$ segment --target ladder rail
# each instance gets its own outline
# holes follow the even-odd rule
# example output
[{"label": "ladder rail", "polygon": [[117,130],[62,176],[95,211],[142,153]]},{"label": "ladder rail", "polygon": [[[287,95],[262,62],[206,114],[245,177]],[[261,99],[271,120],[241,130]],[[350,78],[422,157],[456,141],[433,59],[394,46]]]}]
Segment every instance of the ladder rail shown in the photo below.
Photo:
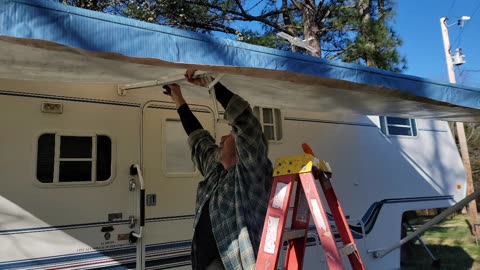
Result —
[{"label": "ladder rail", "polygon": [[325,196],[328,205],[331,213],[335,221],[337,227],[337,231],[341,232],[340,237],[342,242],[345,247],[350,246],[349,249],[352,252],[348,252],[348,257],[353,269],[365,269],[365,268],[359,254],[355,244],[354,239],[340,204],[334,190],[330,180],[331,174],[329,173],[318,171],[313,171],[319,181]]},{"label": "ladder rail", "polygon": [[300,176],[300,181],[304,189],[305,194],[315,226],[320,238],[327,262],[327,264],[331,270],[336,269],[343,269],[343,264],[340,252],[337,247],[335,237],[333,232],[320,196],[319,194],[320,188],[317,184],[318,183],[315,179],[312,173],[302,173]]},{"label": "ladder rail", "polygon": [[294,183],[298,177],[295,175],[276,176],[272,188],[269,203],[260,244],[259,249],[259,255],[256,264],[256,270],[277,269],[278,259],[283,243],[282,239],[291,196]]}]

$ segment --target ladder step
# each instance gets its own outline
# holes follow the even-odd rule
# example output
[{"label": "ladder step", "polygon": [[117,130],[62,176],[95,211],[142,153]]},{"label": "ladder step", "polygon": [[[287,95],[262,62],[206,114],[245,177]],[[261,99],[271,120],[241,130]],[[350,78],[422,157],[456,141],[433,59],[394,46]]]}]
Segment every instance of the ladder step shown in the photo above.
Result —
[{"label": "ladder step", "polygon": [[305,231],[304,229],[296,230],[292,230],[286,229],[288,230],[285,230],[282,240],[282,242],[299,238],[303,238],[305,235]]},{"label": "ladder step", "polygon": [[345,256],[347,256],[353,253],[354,251],[355,253],[355,245],[352,243],[346,245],[340,249],[340,253]]}]

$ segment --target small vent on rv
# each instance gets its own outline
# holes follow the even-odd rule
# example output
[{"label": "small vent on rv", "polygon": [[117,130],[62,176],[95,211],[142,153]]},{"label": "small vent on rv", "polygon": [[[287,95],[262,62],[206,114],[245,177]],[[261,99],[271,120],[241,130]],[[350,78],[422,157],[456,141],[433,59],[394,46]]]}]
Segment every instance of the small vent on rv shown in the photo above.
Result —
[{"label": "small vent on rv", "polygon": [[47,113],[62,114],[63,112],[63,104],[57,103],[44,102],[43,104],[42,102],[41,110],[42,112]]}]

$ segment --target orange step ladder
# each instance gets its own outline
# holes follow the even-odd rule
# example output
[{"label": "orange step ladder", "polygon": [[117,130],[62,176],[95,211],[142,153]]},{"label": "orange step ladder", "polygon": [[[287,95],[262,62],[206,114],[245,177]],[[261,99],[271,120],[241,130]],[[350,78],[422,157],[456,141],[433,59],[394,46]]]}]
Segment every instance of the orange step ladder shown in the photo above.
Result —
[{"label": "orange step ladder", "polygon": [[[256,263],[256,270],[277,270],[278,258],[284,241],[288,241],[288,247],[286,256],[285,269],[291,270],[302,269],[306,246],[307,236],[310,219],[310,215],[312,215],[322,246],[329,269],[344,269],[341,255],[347,255],[353,270],[361,270],[365,268],[340,205],[338,201],[330,181],[332,173],[328,163],[315,158],[309,146],[304,143],[303,147],[306,154],[278,159],[275,163],[273,184]],[[320,196],[320,185],[322,189],[343,243],[343,247],[338,248]],[[291,196],[296,181],[297,183],[295,201],[293,211],[291,229],[284,230],[288,213]]]}]

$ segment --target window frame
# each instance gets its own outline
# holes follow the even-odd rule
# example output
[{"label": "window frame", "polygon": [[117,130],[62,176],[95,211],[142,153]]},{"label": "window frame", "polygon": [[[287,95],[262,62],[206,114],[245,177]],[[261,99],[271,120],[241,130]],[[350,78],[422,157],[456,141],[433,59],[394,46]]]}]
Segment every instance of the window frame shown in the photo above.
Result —
[{"label": "window frame", "polygon": [[[283,125],[284,127],[284,119],[282,111],[280,108],[276,107],[256,105],[252,107],[252,111],[254,114],[258,119],[260,123],[262,128],[262,131],[265,135],[265,126],[273,127],[273,131],[274,139],[272,140],[267,138],[268,142],[271,143],[279,143],[283,142],[284,132]],[[264,118],[264,114],[263,109],[268,109],[272,111],[272,123],[265,123]],[[259,116],[255,115],[255,109],[258,108],[258,112]],[[278,139],[279,133],[278,135],[279,131],[281,135],[281,137],[282,138]],[[278,111],[279,117],[277,117],[276,113],[276,109]]]},{"label": "window frame", "polygon": [[[417,124],[416,119],[412,118],[399,117],[385,116],[379,116],[380,127],[380,131],[386,136],[391,137],[415,138],[419,137],[418,136],[418,128]],[[390,131],[389,127],[409,128],[412,135],[395,134],[391,134]],[[409,121],[409,125],[391,124],[388,123],[388,119],[389,117],[393,118],[397,118],[406,119]]]},{"label": "window frame", "polygon": [[[33,171],[33,180],[35,185],[41,187],[61,187],[96,186],[100,186],[109,185],[115,179],[116,167],[116,144],[113,136],[103,132],[73,132],[54,130],[48,130],[37,134],[34,139],[34,153],[33,164],[34,162]],[[37,177],[38,153],[38,146],[39,138],[46,134],[55,134],[54,165],[53,178],[52,182],[48,183],[41,182]],[[92,138],[92,154],[91,158],[60,158],[61,136],[68,137],[88,137]],[[59,181],[60,167],[60,161],[69,161],[73,162],[78,161],[92,161],[91,172],[91,181],[67,181],[63,182]],[[111,143],[110,177],[107,180],[97,181],[96,177],[97,169],[97,136],[105,136],[109,138]]]}]

